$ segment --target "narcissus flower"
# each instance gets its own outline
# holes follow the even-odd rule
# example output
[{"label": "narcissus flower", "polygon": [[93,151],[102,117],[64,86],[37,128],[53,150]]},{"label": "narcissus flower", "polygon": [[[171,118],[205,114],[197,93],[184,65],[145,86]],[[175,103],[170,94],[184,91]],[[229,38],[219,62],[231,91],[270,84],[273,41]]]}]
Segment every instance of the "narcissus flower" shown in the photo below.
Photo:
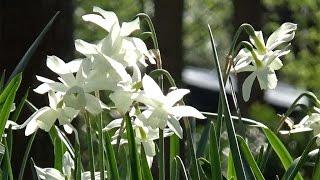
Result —
[{"label": "narcissus flower", "polygon": [[188,94],[190,91],[186,89],[177,89],[170,92],[165,96],[156,82],[149,76],[145,75],[142,80],[143,89],[135,99],[137,101],[145,104],[149,108],[143,112],[148,116],[144,123],[154,128],[159,128],[164,129],[168,125],[170,129],[171,129],[182,139],[182,129],[178,121],[182,117],[194,117],[200,119],[206,118],[196,109],[190,106],[179,106],[175,104],[182,99],[184,95]]},{"label": "narcissus flower", "polygon": [[[291,51],[286,48],[291,44],[287,42],[289,42],[294,38],[295,32],[297,25],[292,23],[283,23],[281,27],[271,34],[266,43],[266,45],[261,31],[254,31],[255,35],[250,35],[250,40],[254,47],[254,48],[249,50],[244,48],[240,50],[234,61],[235,66],[233,70],[238,73],[240,72],[251,71],[253,72],[247,78],[243,84],[242,89],[244,101],[249,101],[252,85],[256,77],[257,77],[261,89],[274,89],[277,84],[277,79],[275,71],[280,69],[283,65],[279,57],[286,55]],[[283,49],[277,50],[275,49],[284,43],[288,43]]]},{"label": "narcissus flower", "polygon": [[[48,94],[49,102],[49,106],[44,107],[38,110],[29,117],[26,121],[28,123],[26,127],[25,134],[27,136],[33,133],[39,128],[44,130],[48,132],[54,124],[57,119],[59,120],[60,125],[68,126],[74,118],[78,115],[79,112],[80,111],[70,107],[66,107],[64,103],[62,102],[62,98],[61,94],[55,93],[53,91],[49,91]],[[70,128],[66,127],[64,127],[68,129]]]}]

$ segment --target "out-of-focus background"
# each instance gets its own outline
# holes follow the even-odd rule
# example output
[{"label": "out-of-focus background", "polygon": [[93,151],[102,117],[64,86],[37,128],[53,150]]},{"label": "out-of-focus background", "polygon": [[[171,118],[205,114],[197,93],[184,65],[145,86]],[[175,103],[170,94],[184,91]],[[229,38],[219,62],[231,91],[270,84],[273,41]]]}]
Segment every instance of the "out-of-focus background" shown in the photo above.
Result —
[{"label": "out-of-focus background", "polygon": [[[243,116],[254,118],[270,124],[277,118],[277,113],[283,113],[298,95],[305,90],[310,90],[320,96],[320,10],[320,0],[314,0],[177,0],[56,0],[34,0],[30,1],[8,0],[0,0],[0,71],[6,69],[9,75],[18,63],[20,59],[48,21],[58,11],[62,12],[33,57],[24,74],[21,95],[28,88],[33,89],[39,84],[35,79],[35,75],[54,76],[45,66],[46,55],[56,55],[67,61],[79,56],[74,50],[74,39],[83,39],[90,42],[100,39],[106,35],[105,31],[92,24],[82,21],[81,16],[92,12],[92,6],[98,6],[106,10],[114,11],[121,21],[131,21],[137,13],[144,12],[151,16],[157,32],[164,66],[173,76],[181,87],[189,87],[192,92],[187,98],[189,103],[204,111],[216,112],[218,100],[218,81],[214,69],[211,47],[207,29],[207,24],[211,25],[221,63],[223,64],[234,33],[241,24],[246,22],[252,24],[255,29],[264,31],[265,39],[284,22],[291,22],[299,24],[296,36],[292,43],[291,49],[292,53],[282,58],[284,66],[278,73],[279,82],[276,89],[261,92],[256,84],[252,91],[251,100],[247,103],[243,102],[239,88],[246,75],[233,78]],[[46,152],[52,153],[52,148],[47,139],[46,134],[42,133],[37,139],[31,154],[41,167],[49,166],[52,159]],[[25,148],[27,140],[22,133],[17,133],[16,138],[19,143],[14,144],[16,152],[13,157],[13,165],[19,168],[22,157],[21,148]],[[31,92],[29,99],[39,107],[46,104],[46,98]],[[31,114],[27,110],[19,122],[23,121]],[[241,39],[246,39],[247,35],[243,35]]]}]

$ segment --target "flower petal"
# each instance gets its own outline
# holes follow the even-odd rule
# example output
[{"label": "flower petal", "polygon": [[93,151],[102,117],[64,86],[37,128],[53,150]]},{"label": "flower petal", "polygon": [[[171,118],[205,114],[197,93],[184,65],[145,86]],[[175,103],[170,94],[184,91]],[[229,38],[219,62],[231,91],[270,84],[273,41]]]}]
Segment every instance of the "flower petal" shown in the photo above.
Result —
[{"label": "flower petal", "polygon": [[146,75],[145,75],[142,80],[142,84],[143,84],[144,91],[147,95],[148,96],[152,98],[161,102],[163,102],[165,99],[165,97],[162,92],[159,86],[158,85],[150,76]]},{"label": "flower petal", "polygon": [[120,127],[123,120],[122,118],[118,118],[120,119],[116,119],[112,121],[104,128],[103,127],[103,131],[108,131],[114,128],[116,128]]},{"label": "flower petal", "polygon": [[176,118],[172,117],[171,116],[168,120],[168,126],[181,140],[183,137],[183,131],[181,126],[179,122]]},{"label": "flower petal", "polygon": [[171,107],[176,103],[182,99],[186,94],[190,93],[190,90],[186,89],[177,89],[175,90],[174,90],[170,92],[166,95],[166,105],[170,107]]},{"label": "flower petal", "polygon": [[260,86],[261,89],[274,89],[276,86],[278,81],[275,73],[272,69],[268,68],[266,68],[257,72],[257,76]]},{"label": "flower petal", "polygon": [[28,136],[33,133],[38,129],[37,118],[50,109],[50,107],[46,107],[48,106],[44,107],[38,110],[29,117],[26,121],[27,123],[28,121],[27,127],[26,125],[25,136]]},{"label": "flower petal", "polygon": [[174,116],[179,118],[184,117],[194,117],[200,119],[205,119],[205,115],[204,117],[201,112],[199,112],[196,108],[189,106],[175,106],[170,109],[170,114],[174,115]]},{"label": "flower petal", "polygon": [[287,22],[285,23],[284,23],[275,31],[271,34],[267,41],[267,42],[266,46],[268,50],[272,50],[281,44],[287,42],[291,41],[294,37],[295,33],[295,31],[297,28],[297,24],[292,23],[288,22]]},{"label": "flower petal", "polygon": [[140,29],[140,23],[139,18],[136,18],[136,19],[130,22],[123,22],[121,26],[121,29],[120,36],[128,36],[133,32]]},{"label": "flower petal", "polygon": [[71,73],[71,72],[68,68],[68,67],[65,62],[56,56],[47,56],[47,60],[46,63],[48,68],[54,72],[58,74],[64,74]]},{"label": "flower petal", "polygon": [[243,99],[247,102],[249,100],[251,92],[251,89],[254,81],[256,77],[256,73],[254,72],[250,74],[245,80],[242,86]]},{"label": "flower petal", "polygon": [[155,144],[153,141],[149,141],[145,142],[142,142],[143,147],[145,151],[145,154],[148,156],[154,156],[156,155]]}]

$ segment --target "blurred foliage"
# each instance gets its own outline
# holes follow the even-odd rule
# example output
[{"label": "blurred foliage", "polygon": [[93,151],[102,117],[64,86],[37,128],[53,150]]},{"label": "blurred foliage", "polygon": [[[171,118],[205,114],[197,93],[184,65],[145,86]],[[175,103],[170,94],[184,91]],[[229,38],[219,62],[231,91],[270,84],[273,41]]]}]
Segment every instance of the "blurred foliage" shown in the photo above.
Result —
[{"label": "blurred foliage", "polygon": [[226,0],[223,1],[219,0],[204,0],[200,1],[196,0],[185,0],[184,8],[183,25],[183,33],[184,59],[186,64],[196,66],[204,67],[212,69],[213,64],[211,50],[210,40],[208,35],[207,24],[210,24],[212,29],[213,35],[216,41],[218,52],[222,62],[228,52],[230,44],[231,33],[233,30],[232,21],[233,9],[232,0]]},{"label": "blurred foliage", "polygon": [[269,22],[263,27],[269,32],[273,31],[281,22],[290,21],[298,24],[298,30],[293,44],[291,56],[286,56],[284,63],[285,65],[281,72],[282,78],[290,83],[312,91],[319,95],[320,93],[320,62],[319,64],[320,56],[320,1],[316,0],[263,0],[267,12],[265,14],[265,22]]}]

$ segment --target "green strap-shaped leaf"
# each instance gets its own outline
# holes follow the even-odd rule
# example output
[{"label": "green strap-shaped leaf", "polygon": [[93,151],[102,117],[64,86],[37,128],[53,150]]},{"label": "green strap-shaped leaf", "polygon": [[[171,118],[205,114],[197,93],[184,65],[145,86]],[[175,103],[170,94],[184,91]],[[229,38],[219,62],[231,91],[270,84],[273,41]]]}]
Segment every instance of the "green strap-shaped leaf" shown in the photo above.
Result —
[{"label": "green strap-shaped leaf", "polygon": [[[287,170],[293,162],[293,160],[290,154],[284,145],[281,141],[270,129],[266,128],[262,128],[263,131],[269,142],[279,158],[284,168]],[[299,172],[295,179],[296,180],[303,180],[303,179]]]},{"label": "green strap-shaped leaf", "polygon": [[308,154],[312,149],[312,147],[315,143],[317,139],[317,137],[313,137],[307,145],[304,150],[301,156],[294,160],[293,162],[288,169],[284,175],[283,174],[282,180],[293,180],[296,176],[299,171],[299,170],[304,164],[306,162],[310,159],[310,156]]},{"label": "green strap-shaped leaf", "polygon": [[210,38],[211,40],[212,47],[214,60],[216,66],[217,72],[219,79],[219,83],[221,96],[223,111],[225,116],[225,120],[227,131],[230,147],[231,152],[234,164],[237,168],[235,169],[237,177],[240,180],[247,179],[244,168],[242,160],[240,153],[240,151],[236,136],[234,127],[229,106],[227,99],[226,91],[225,90],[223,78],[217,53],[216,48],[211,30],[210,26],[208,24]]},{"label": "green strap-shaped leaf", "polygon": [[238,140],[241,150],[242,153],[255,176],[256,179],[259,180],[264,180],[264,178],[254,158],[247,144],[244,139],[240,136],[237,136]]},{"label": "green strap-shaped leaf", "polygon": [[105,131],[104,135],[105,139],[106,143],[105,141],[107,155],[108,159],[107,157],[109,163],[111,174],[112,179],[118,180],[120,179],[119,174],[119,173],[115,156],[114,150],[111,144],[111,139],[107,131],[106,133]]},{"label": "green strap-shaped leaf", "polygon": [[19,63],[11,74],[9,78],[9,81],[16,75],[24,70],[27,65],[29,62],[32,56],[35,52],[41,41],[44,37],[47,32],[50,28],[56,18],[60,12],[58,11],[51,19],[41,32],[36,39],[29,48],[22,58]]},{"label": "green strap-shaped leaf", "polygon": [[221,167],[220,157],[219,152],[218,143],[216,135],[215,128],[213,124],[211,124],[210,133],[210,145],[209,149],[210,155],[209,153],[211,164],[211,171],[213,179],[220,180],[222,180]]},{"label": "green strap-shaped leaf", "polygon": [[128,141],[129,151],[130,160],[131,168],[131,178],[134,180],[142,180],[141,168],[136,145],[135,138],[131,121],[131,119],[127,113],[124,118],[126,123],[126,129]]}]

